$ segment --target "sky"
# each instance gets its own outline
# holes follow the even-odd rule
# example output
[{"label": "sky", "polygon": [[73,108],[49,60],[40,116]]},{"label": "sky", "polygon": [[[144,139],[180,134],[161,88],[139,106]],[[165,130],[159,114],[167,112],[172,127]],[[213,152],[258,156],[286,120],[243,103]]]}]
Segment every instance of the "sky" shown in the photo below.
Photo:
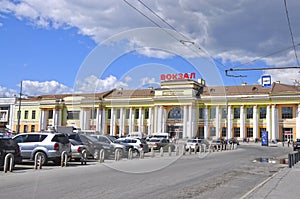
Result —
[{"label": "sky", "polygon": [[[0,90],[0,97],[15,97],[20,91],[20,82],[22,82],[22,94],[30,96],[35,95],[81,92],[100,92],[119,87],[126,89],[146,88],[150,86],[159,87],[160,79],[160,74],[175,74],[197,72],[197,78],[204,78],[208,85],[239,85],[244,82],[248,84],[259,84],[262,75],[271,75],[272,80],[292,85],[300,81],[300,69],[296,69],[244,71],[231,71],[227,73],[235,77],[226,76],[226,70],[244,68],[281,67],[298,66],[300,35],[300,15],[298,11],[300,7],[300,0],[286,0],[288,19],[286,12],[284,0],[221,0],[139,0],[114,0],[108,1],[86,0],[14,0],[10,1],[0,0],[0,67],[1,71]],[[295,45],[294,49],[292,39]],[[288,23],[289,18],[290,30]]]}]

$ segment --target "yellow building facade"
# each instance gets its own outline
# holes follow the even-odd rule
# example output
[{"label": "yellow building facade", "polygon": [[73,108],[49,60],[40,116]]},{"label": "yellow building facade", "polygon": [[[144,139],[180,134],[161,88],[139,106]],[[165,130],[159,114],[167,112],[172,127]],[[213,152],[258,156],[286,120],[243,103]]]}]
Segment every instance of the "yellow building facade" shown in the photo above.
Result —
[{"label": "yellow building facade", "polygon": [[[189,79],[162,81],[161,88],[134,90],[115,89],[101,93],[89,94],[79,94],[43,95],[22,100],[20,124],[21,132],[42,131],[60,126],[72,126],[83,131],[104,134],[123,136],[137,131],[147,135],[157,132],[167,132],[172,136],[179,138],[195,137],[208,138],[228,138],[235,137],[240,139],[247,138],[253,139],[261,137],[262,132],[267,131],[270,139],[293,139],[300,138],[300,87],[298,86],[275,83],[269,88],[263,88],[259,85],[221,86],[206,86],[202,80],[196,81]],[[17,129],[18,113],[18,107],[16,103],[15,110],[14,128]]]}]

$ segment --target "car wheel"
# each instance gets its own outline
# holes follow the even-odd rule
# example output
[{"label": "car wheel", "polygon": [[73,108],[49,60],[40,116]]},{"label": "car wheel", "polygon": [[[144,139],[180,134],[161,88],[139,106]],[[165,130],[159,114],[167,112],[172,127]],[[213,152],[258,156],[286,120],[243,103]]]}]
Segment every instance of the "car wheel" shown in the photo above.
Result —
[{"label": "car wheel", "polygon": [[95,158],[93,159],[99,160],[100,158],[100,150],[99,149],[95,149],[94,152],[93,157]]},{"label": "car wheel", "polygon": [[132,156],[135,157],[135,158],[140,156],[140,152],[136,149],[134,149],[133,152]]},{"label": "car wheel", "polygon": [[[41,163],[42,165],[46,165],[48,163],[47,156],[44,152],[39,152],[40,153],[41,157]],[[38,152],[36,154],[35,152],[34,158],[35,156]]]}]

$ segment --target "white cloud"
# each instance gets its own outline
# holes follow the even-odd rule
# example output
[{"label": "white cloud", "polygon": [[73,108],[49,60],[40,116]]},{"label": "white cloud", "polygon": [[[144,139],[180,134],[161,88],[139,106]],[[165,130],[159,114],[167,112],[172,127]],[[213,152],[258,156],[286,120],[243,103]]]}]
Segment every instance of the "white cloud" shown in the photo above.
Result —
[{"label": "white cloud", "polygon": [[[116,77],[111,75],[107,77],[104,79],[100,79],[97,77],[93,75],[87,77],[83,80],[76,82],[76,87],[73,92],[77,92],[82,93],[82,92],[89,93],[100,92],[110,90],[116,88],[124,88],[128,86],[126,82],[124,82],[118,81]],[[127,80],[129,80],[128,77]]]},{"label": "white cloud", "polygon": [[278,70],[266,71],[265,74],[271,75],[272,82],[280,81],[282,83],[292,85],[297,81],[299,81],[300,73],[300,69],[285,69],[283,70]]},{"label": "white cloud", "polygon": [[23,93],[29,96],[34,96],[46,94],[52,94],[71,93],[72,91],[72,89],[54,80],[50,81],[41,82],[28,80],[24,80],[23,82],[22,80],[22,93]]},{"label": "white cloud", "polygon": [[[271,53],[291,46],[291,41],[288,29],[283,1],[264,0],[266,1],[256,0],[247,1],[225,0],[221,1],[217,0],[200,0],[196,1],[192,0],[183,1],[179,0],[166,0],[164,1],[155,0],[144,2],[171,25],[209,52],[211,56],[215,57],[219,56],[223,60],[243,62],[247,62]],[[98,43],[113,35],[129,29],[154,26],[148,19],[138,13],[123,1],[116,0],[106,1],[78,1],[56,0],[47,1],[33,0],[12,1],[2,0],[0,7],[0,12],[5,13],[12,13],[20,19],[26,18],[30,20],[32,24],[43,27],[52,28],[65,28],[74,27],[78,28],[79,34],[87,35],[93,38]],[[269,66],[288,66],[296,64],[294,52],[290,49],[263,59]],[[295,42],[299,44],[300,38],[300,27],[296,24],[300,16],[298,9],[300,6],[300,1],[293,0],[287,2]],[[159,20],[137,1],[128,1],[131,3],[162,27],[167,28],[171,28]],[[154,56],[162,58],[166,58],[171,55],[163,51],[154,51],[148,48],[139,49],[139,53],[149,56]],[[173,45],[162,39],[157,37],[157,41],[167,46]],[[290,75],[294,74],[287,71]],[[137,45],[141,44],[136,41]]]},{"label": "white cloud", "polygon": [[0,86],[0,97],[14,97],[18,95],[18,92],[16,90],[7,88],[5,87]]}]

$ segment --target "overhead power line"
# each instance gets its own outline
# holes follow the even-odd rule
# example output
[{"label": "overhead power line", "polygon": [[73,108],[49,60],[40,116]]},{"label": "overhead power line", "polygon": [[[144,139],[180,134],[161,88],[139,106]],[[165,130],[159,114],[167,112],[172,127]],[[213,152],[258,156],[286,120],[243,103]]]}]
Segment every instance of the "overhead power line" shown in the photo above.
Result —
[{"label": "overhead power line", "polygon": [[288,25],[290,34],[292,43],[293,45],[294,52],[298,67],[300,65],[299,62],[297,54],[295,45],[294,38],[292,30],[290,21],[288,11],[286,0],[284,0],[285,9]]}]

